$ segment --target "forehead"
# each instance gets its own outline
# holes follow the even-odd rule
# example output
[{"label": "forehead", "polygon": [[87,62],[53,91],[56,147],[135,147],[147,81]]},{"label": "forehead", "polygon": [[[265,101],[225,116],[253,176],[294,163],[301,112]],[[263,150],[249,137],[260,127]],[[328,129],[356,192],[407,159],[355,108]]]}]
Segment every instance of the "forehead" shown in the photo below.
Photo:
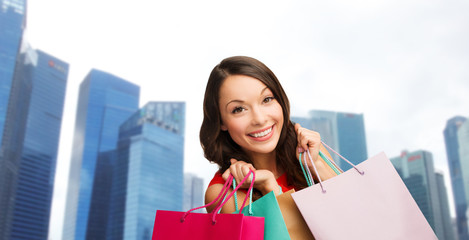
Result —
[{"label": "forehead", "polygon": [[261,93],[267,86],[259,80],[255,78],[249,76],[241,75],[231,75],[226,78],[220,88],[220,100],[224,99],[229,100],[237,99],[242,100],[249,97],[254,96],[259,96]]}]

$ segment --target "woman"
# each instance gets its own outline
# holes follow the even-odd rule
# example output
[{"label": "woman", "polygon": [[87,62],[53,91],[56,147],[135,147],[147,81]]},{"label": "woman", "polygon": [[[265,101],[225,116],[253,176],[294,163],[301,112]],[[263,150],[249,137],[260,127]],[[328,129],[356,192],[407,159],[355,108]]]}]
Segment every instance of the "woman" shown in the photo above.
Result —
[{"label": "woman", "polygon": [[[225,59],[212,70],[206,88],[204,100],[204,117],[200,132],[200,141],[206,157],[209,161],[218,164],[220,168],[213,178],[206,191],[205,198],[206,203],[213,201],[220,192],[226,179],[232,174],[238,184],[251,169],[255,172],[254,192],[256,199],[272,191],[278,194],[293,188],[299,190],[307,187],[307,183],[302,172],[298,158],[300,152],[309,149],[316,167],[323,181],[336,175],[318,155],[320,150],[330,156],[321,144],[320,135],[316,132],[303,128],[298,124],[293,125],[289,118],[290,114],[289,101],[279,81],[270,69],[259,61],[253,58],[240,56]],[[236,210],[233,197],[222,208],[222,213],[231,213]],[[237,194],[240,205],[246,196],[245,191],[241,191]],[[207,207],[207,211],[211,212],[217,204]],[[246,188],[250,185],[247,180],[241,188]]]}]

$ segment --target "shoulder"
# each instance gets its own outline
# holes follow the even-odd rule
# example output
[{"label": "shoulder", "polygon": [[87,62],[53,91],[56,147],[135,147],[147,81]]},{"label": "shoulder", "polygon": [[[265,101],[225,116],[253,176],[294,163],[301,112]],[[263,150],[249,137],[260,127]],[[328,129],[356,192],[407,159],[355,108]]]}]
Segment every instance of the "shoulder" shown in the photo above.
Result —
[{"label": "shoulder", "polygon": [[218,171],[217,171],[212,179],[208,185],[209,187],[215,184],[224,184],[225,182],[225,181],[222,176],[222,174]]}]

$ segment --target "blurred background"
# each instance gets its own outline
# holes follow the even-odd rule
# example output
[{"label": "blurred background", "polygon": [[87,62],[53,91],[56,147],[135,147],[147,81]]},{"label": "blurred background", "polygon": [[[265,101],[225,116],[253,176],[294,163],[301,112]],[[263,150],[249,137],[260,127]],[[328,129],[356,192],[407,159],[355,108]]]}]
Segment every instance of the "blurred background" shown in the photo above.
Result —
[{"label": "blurred background", "polygon": [[197,137],[202,119],[202,103],[206,82],[213,67],[226,57],[237,55],[251,56],[263,62],[277,75],[290,100],[292,118],[304,126],[320,132],[326,143],[354,162],[358,163],[382,151],[388,155],[440,239],[468,239],[469,157],[469,93],[469,2],[456,0],[310,1],[116,1],[0,0],[0,144],[0,202],[5,208],[0,211],[0,239],[66,239],[105,238],[150,239],[155,209],[183,210],[202,205],[204,190],[218,168],[205,159]]}]

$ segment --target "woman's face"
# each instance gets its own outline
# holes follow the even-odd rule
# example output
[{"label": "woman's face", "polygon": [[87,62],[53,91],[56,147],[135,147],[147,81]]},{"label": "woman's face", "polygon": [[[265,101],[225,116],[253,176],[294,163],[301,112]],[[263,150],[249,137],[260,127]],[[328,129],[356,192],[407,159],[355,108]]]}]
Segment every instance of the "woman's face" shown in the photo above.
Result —
[{"label": "woman's face", "polygon": [[219,106],[221,115],[222,122],[221,129],[228,132],[233,140],[247,153],[269,153],[273,152],[277,145],[284,121],[282,108],[269,88],[260,81],[255,78],[243,75],[233,75],[226,78],[220,88]]}]

